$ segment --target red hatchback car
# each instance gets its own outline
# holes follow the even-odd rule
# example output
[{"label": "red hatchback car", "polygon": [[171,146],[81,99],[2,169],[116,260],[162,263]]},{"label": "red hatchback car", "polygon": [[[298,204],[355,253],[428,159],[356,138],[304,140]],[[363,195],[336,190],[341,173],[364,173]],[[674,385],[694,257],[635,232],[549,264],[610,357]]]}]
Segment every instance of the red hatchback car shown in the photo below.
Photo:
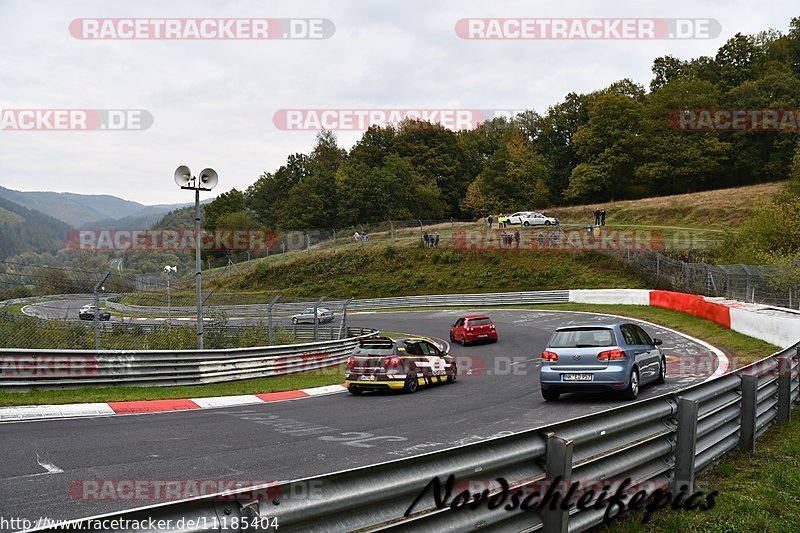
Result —
[{"label": "red hatchback car", "polygon": [[497,331],[494,325],[489,317],[485,315],[469,315],[458,319],[451,327],[450,332],[450,342],[458,342],[465,345],[479,341],[497,342],[498,338]]}]

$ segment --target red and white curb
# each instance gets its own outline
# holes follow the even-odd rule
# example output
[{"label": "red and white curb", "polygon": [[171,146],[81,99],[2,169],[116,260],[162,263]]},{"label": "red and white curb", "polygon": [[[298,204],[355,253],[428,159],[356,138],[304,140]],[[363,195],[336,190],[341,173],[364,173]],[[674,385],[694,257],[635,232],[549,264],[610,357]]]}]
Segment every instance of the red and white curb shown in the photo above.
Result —
[{"label": "red and white curb", "polygon": [[70,404],[9,407],[0,407],[0,422],[9,422],[48,419],[124,415],[177,411],[199,410],[278,402],[341,393],[347,390],[343,385],[330,385],[320,387],[280,392],[246,395],[181,399]]}]

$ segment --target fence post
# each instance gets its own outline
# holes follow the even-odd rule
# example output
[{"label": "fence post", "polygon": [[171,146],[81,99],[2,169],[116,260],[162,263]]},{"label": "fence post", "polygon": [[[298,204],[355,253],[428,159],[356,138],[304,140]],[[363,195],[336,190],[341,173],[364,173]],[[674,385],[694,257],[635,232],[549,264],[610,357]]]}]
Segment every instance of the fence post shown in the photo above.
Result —
[{"label": "fence post", "polygon": [[390,237],[392,242],[394,242],[395,235],[394,234],[394,228],[393,223],[390,219],[389,224],[390,222]]},{"label": "fence post", "polygon": [[741,410],[740,449],[744,451],[753,452],[755,449],[756,429],[757,407],[757,398],[758,376],[754,375],[741,375],[741,382],[742,395],[741,400]]},{"label": "fence post", "polygon": [[[546,449],[546,483],[549,488],[559,479],[562,487],[562,497],[565,496],[571,483],[572,471],[573,441],[560,438],[553,433],[548,433]],[[555,505],[555,509],[551,508],[553,502],[560,503],[552,499],[542,512],[543,528],[544,533],[567,533],[569,524],[569,510],[562,510],[561,505]]]},{"label": "fence post", "polygon": [[690,292],[690,280],[689,267],[688,263],[683,262],[685,263],[682,263],[684,271],[684,280],[685,292]]},{"label": "fence post", "polygon": [[343,335],[347,335],[346,323],[347,317],[347,307],[352,300],[352,298],[347,300],[343,303],[342,310],[342,317],[340,322],[340,326],[339,330],[338,339],[341,339]]},{"label": "fence post", "polygon": [[337,230],[333,229],[333,248],[335,252],[336,250],[336,231]]},{"label": "fence post", "polygon": [[313,329],[313,334],[314,342],[319,342],[319,322],[318,309],[320,305],[325,298],[326,297],[321,297],[315,302],[314,306]]},{"label": "fence post", "polygon": [[270,345],[274,345],[273,332],[273,307],[277,301],[281,298],[280,294],[274,297],[271,301],[268,306],[268,340]]},{"label": "fence post", "polygon": [[305,237],[306,235],[306,248],[307,252],[310,252],[310,235],[306,232]]},{"label": "fence post", "polygon": [[793,357],[789,355],[785,355],[777,358],[778,364],[778,406],[777,421],[780,423],[787,423],[791,421],[791,413],[792,401],[791,397],[792,379],[792,371]]},{"label": "fence post", "polygon": [[672,488],[674,493],[679,492],[682,486],[686,486],[688,493],[694,493],[695,463],[695,458],[697,438],[697,421],[699,406],[698,401],[680,397],[678,401],[678,412],[677,440],[675,452],[675,464]]},{"label": "fence post", "polygon": [[93,291],[94,314],[93,318],[94,336],[95,350],[100,350],[100,343],[99,320],[100,311],[99,302],[99,291],[106,280],[111,274],[106,272],[107,273],[102,273],[102,277],[95,285]]},{"label": "fence post", "polygon": [[659,253],[657,251],[656,254],[656,284],[658,284],[660,276],[661,265],[660,258],[661,257]]}]

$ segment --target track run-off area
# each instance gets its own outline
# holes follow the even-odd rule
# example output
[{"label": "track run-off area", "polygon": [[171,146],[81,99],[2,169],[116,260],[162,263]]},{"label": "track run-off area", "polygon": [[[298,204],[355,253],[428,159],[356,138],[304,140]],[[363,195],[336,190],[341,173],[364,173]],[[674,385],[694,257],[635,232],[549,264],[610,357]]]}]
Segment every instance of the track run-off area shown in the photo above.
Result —
[{"label": "track run-off area", "polygon": [[[488,312],[498,328],[500,339],[497,344],[449,347],[452,354],[471,361],[471,370],[461,371],[457,383],[424,388],[413,394],[377,393],[355,396],[345,393],[305,398],[301,400],[204,410],[117,416],[0,423],[0,447],[5,453],[0,466],[0,515],[37,520],[45,513],[49,519],[73,519],[163,503],[184,497],[194,482],[211,480],[211,487],[246,486],[298,479],[463,445],[593,413],[627,404],[614,393],[566,394],[556,403],[543,401],[538,384],[539,357],[555,327],[588,322],[614,323],[623,319],[606,315],[557,311],[479,309],[465,310],[356,313],[350,316],[348,324],[445,339],[456,317],[473,312]],[[656,325],[635,321],[664,342],[662,348],[668,359],[667,383],[643,387],[639,400],[677,390],[704,380],[728,367],[725,357],[710,346]],[[175,490],[154,491],[152,487],[178,481]],[[138,493],[130,488],[137,483],[146,488]]]}]

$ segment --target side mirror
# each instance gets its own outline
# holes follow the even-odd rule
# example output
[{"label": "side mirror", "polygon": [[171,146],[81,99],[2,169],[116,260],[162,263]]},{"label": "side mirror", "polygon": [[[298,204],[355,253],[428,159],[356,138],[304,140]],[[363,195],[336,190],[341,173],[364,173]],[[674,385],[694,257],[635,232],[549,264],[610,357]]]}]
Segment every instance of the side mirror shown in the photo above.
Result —
[{"label": "side mirror", "polygon": [[653,341],[653,345],[656,346],[662,345],[662,340],[657,338],[654,338]]}]

